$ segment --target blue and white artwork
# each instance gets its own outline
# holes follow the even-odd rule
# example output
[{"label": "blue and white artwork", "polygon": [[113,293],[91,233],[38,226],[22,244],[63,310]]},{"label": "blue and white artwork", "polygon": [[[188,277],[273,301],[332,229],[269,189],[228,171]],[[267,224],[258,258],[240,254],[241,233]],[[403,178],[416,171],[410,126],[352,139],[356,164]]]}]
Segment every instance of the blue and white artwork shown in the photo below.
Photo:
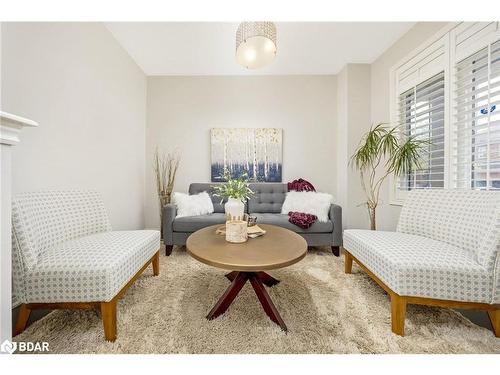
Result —
[{"label": "blue and white artwork", "polygon": [[249,180],[261,182],[282,182],[282,129],[276,128],[213,128],[211,131],[211,182],[220,182],[224,181],[223,174],[226,168],[231,174],[231,176],[236,178],[246,173]]}]

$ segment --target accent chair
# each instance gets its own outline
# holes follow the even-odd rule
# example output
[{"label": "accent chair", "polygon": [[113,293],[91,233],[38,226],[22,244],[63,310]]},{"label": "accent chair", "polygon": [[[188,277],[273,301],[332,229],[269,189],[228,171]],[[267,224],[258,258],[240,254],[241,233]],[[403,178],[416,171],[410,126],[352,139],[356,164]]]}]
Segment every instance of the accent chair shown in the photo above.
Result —
[{"label": "accent chair", "polygon": [[152,264],[154,275],[159,275],[160,231],[148,230],[112,231],[102,200],[97,193],[89,191],[53,191],[26,193],[14,197],[12,204],[13,238],[13,294],[14,304],[22,304],[15,329],[15,334],[21,333],[25,328],[32,309],[95,309],[101,311],[106,341],[116,341],[116,322],[117,302],[148,265]]},{"label": "accent chair", "polygon": [[392,331],[397,334],[403,336],[407,303],[451,308],[472,309],[487,311],[496,337],[500,336],[500,193],[491,191],[461,190],[425,190],[410,192],[404,203],[396,232],[361,230],[344,230],[345,273],[351,273],[354,260],[363,270],[389,294],[391,301]]}]

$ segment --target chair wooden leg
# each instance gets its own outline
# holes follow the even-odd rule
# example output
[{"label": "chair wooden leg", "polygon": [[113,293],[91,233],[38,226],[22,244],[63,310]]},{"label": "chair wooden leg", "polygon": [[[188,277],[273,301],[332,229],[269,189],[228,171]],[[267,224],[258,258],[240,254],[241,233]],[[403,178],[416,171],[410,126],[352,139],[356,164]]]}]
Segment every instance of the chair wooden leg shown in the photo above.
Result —
[{"label": "chair wooden leg", "polygon": [[392,332],[398,335],[404,336],[404,328],[406,312],[407,303],[406,298],[398,295],[399,294],[391,293],[391,314]]},{"label": "chair wooden leg", "polygon": [[166,252],[166,256],[170,256],[172,252],[173,248],[173,245],[165,245]]},{"label": "chair wooden leg", "polygon": [[25,330],[26,326],[32,310],[25,304],[20,305],[20,309],[15,328],[14,335],[17,335],[21,333]]},{"label": "chair wooden leg", "polygon": [[497,310],[489,311],[488,312],[488,313],[491,323],[492,324],[494,333],[496,337],[500,337],[500,309]]},{"label": "chair wooden leg", "polygon": [[102,302],[100,303],[102,319],[103,321],[104,330],[106,341],[114,342],[116,340],[117,328],[116,314],[117,304],[117,300],[116,298],[108,302]]},{"label": "chair wooden leg", "polygon": [[336,256],[339,257],[340,255],[340,247],[338,246],[331,246],[332,253]]},{"label": "chair wooden leg", "polygon": [[154,276],[158,276],[160,272],[160,252],[158,251],[154,256],[152,262],[153,272]]},{"label": "chair wooden leg", "polygon": [[345,273],[347,274],[351,274],[352,271],[353,259],[350,253],[344,250],[345,258]]}]

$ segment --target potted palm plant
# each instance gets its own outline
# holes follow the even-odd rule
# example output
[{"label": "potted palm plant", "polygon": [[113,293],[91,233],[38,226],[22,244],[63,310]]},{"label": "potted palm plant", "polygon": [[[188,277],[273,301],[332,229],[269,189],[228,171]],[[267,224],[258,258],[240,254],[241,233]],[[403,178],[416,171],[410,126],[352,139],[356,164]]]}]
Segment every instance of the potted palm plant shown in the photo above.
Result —
[{"label": "potted palm plant", "polygon": [[366,196],[365,204],[369,214],[371,227],[372,231],[376,229],[376,210],[379,203],[379,198],[381,186],[388,176],[392,174],[396,176],[404,175],[415,169],[420,169],[420,165],[421,155],[424,150],[424,146],[429,145],[429,141],[415,138],[415,136],[411,136],[404,138],[400,137],[399,126],[390,127],[383,123],[371,127],[369,131],[364,135],[358,147],[350,160],[350,164],[356,168],[360,174],[362,188]]},{"label": "potted palm plant", "polygon": [[214,196],[221,197],[221,205],[225,198],[228,201],[224,204],[226,215],[231,219],[239,218],[239,220],[242,220],[244,215],[244,201],[250,198],[253,192],[249,187],[249,185],[246,174],[244,174],[238,178],[233,178],[228,170],[226,168],[223,175],[225,181],[227,182],[214,187]]}]

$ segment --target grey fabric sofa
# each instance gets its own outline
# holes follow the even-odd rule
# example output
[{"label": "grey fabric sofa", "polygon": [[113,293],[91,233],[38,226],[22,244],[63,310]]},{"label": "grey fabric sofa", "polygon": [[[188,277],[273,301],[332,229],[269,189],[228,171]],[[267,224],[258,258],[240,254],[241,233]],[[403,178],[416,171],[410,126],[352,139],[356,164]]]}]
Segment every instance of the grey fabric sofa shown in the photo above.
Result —
[{"label": "grey fabric sofa", "polygon": [[[332,204],[330,208],[329,221],[325,223],[316,222],[309,229],[303,229],[288,222],[288,215],[281,214],[281,210],[287,191],[287,184],[281,183],[253,183],[249,185],[255,194],[246,202],[245,212],[257,217],[257,223],[277,225],[296,232],[306,239],[309,246],[330,246],[334,255],[339,256],[339,248],[342,244],[342,210],[340,206]],[[217,184],[203,183],[192,183],[189,188],[189,194],[195,194],[206,191],[210,194],[214,207],[214,214],[176,218],[176,208],[174,204],[167,204],[164,208],[164,217],[163,230],[166,249],[166,254],[170,255],[173,245],[185,245],[186,241],[190,234],[202,228],[212,225],[225,223],[224,205],[220,203],[220,198],[212,196],[212,187]]]}]

